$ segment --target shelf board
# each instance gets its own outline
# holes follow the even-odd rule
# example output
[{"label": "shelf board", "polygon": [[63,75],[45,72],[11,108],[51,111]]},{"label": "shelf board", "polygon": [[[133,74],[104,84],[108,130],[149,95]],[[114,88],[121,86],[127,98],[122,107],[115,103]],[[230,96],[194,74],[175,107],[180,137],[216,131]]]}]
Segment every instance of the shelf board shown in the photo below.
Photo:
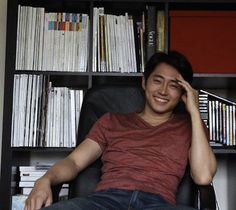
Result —
[{"label": "shelf board", "polygon": [[212,147],[215,154],[236,154],[236,148],[234,147],[225,147],[221,146],[223,147]]},{"label": "shelf board", "polygon": [[11,147],[11,150],[14,152],[70,152],[74,150],[74,148],[60,147]]},{"label": "shelf board", "polygon": [[43,75],[59,75],[63,76],[67,75],[66,76],[70,75],[77,76],[89,76],[90,74],[90,72],[77,72],[67,71],[69,72],[65,71],[42,71],[26,70],[16,70],[15,69],[14,74],[26,74]]}]

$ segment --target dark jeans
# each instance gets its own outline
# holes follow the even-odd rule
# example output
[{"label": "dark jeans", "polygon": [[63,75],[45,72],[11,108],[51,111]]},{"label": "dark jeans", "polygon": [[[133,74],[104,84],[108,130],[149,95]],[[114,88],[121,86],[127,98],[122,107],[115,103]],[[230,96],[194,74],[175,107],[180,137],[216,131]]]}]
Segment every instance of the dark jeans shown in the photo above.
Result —
[{"label": "dark jeans", "polygon": [[132,191],[133,190],[108,189],[110,190],[104,190],[93,193],[87,197],[70,199],[70,200],[58,202],[46,208],[43,208],[43,210],[194,210],[194,208],[181,206],[176,206],[172,205],[166,201],[160,196],[155,194],[149,193],[144,192],[136,190]]}]

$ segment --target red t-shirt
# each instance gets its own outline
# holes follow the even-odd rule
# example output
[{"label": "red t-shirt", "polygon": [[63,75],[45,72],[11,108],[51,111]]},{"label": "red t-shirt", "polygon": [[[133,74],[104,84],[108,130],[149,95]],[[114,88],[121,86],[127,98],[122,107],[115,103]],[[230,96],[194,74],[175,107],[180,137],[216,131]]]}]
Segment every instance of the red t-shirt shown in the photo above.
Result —
[{"label": "red t-shirt", "polygon": [[140,190],[161,195],[168,201],[174,204],[176,201],[176,193],[178,185],[184,174],[188,158],[188,153],[191,142],[191,122],[188,115],[180,115],[175,114],[171,119],[157,126],[153,126],[146,122],[136,113],[123,114],[111,113],[106,113],[94,124],[87,137],[97,142],[101,147],[103,151],[101,159],[103,163],[101,180],[98,184],[95,190],[100,190],[112,188],[135,190]]}]

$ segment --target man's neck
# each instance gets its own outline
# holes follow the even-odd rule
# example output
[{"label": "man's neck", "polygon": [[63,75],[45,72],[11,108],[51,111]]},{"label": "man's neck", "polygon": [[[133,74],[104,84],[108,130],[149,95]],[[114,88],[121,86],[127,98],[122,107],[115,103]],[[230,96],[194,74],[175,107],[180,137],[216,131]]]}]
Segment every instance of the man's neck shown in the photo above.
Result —
[{"label": "man's neck", "polygon": [[148,111],[144,109],[143,111],[139,113],[139,115],[142,119],[148,123],[153,126],[156,126],[162,123],[163,123],[171,118],[172,118],[173,114],[172,112],[164,113],[165,114],[159,113]]}]

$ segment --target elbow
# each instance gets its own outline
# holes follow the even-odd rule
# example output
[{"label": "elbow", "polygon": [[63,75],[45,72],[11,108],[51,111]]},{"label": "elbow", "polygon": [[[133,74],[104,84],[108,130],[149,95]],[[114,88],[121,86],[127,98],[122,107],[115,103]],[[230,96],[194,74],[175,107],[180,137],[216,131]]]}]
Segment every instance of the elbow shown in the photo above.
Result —
[{"label": "elbow", "polygon": [[202,175],[195,177],[193,177],[194,182],[198,185],[207,185],[211,184],[213,180],[213,176],[209,174],[205,174],[207,175]]},{"label": "elbow", "polygon": [[199,178],[194,182],[198,185],[207,185],[211,184],[211,183],[213,179],[213,178],[209,176],[210,177],[205,177]]}]

